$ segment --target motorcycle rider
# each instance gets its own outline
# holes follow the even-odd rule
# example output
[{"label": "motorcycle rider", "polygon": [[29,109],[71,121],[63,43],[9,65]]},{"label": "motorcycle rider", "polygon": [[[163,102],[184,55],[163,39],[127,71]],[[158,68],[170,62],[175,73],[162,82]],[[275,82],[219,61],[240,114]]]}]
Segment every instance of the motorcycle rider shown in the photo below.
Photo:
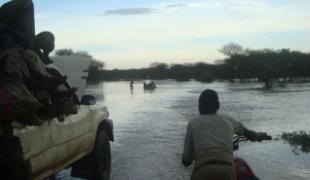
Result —
[{"label": "motorcycle rider", "polygon": [[186,133],[182,158],[182,162],[184,166],[189,166],[194,160],[195,162],[194,169],[190,180],[236,180],[235,169],[233,162],[233,154],[232,139],[234,134],[247,136],[246,137],[253,141],[255,140],[260,141],[265,133],[258,133],[247,129],[239,122],[228,116],[217,114],[217,112],[220,107],[218,96],[215,90],[207,89],[201,93],[199,100],[199,108],[200,116],[193,118],[188,124]]}]

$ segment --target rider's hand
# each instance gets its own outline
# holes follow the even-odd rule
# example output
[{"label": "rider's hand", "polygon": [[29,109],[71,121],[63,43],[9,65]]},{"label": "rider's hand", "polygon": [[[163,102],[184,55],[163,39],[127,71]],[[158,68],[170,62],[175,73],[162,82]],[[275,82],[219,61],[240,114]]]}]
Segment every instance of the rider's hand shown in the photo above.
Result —
[{"label": "rider's hand", "polygon": [[260,141],[265,140],[270,140],[273,138],[271,136],[267,135],[267,133],[262,132],[258,132],[257,135],[256,139],[257,138],[256,140],[260,142]]},{"label": "rider's hand", "polygon": [[251,141],[259,141],[259,142],[263,140],[270,140],[272,139],[270,135],[269,137],[266,133],[262,132],[256,132],[251,130],[245,129],[244,134],[245,137]]}]

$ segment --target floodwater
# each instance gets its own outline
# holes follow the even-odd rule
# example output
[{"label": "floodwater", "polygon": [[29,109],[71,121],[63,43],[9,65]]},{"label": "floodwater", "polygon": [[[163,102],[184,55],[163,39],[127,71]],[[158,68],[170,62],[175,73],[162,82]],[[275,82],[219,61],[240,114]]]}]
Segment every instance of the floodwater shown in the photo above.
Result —
[{"label": "floodwater", "polygon": [[[143,91],[142,82],[134,82],[134,88],[130,90],[129,82],[121,81],[119,82],[108,82],[99,87],[90,87],[88,91],[104,99],[100,102],[108,106],[110,117],[114,122],[115,142],[111,142],[112,154],[112,161],[111,180],[189,180],[192,169],[192,165],[188,168],[183,167],[181,163],[181,155],[186,126],[191,117],[198,115],[197,104],[199,94],[207,87],[218,91],[221,103],[220,113],[229,115],[241,122],[250,129],[266,132],[276,138],[283,132],[304,131],[310,132],[310,84],[291,84],[284,88],[267,91],[260,90],[263,84],[253,83],[244,84],[236,83],[216,83],[206,84],[192,81],[190,82],[158,81],[155,91]],[[257,176],[264,180],[303,180],[310,179],[310,154],[293,152],[289,144],[280,139],[263,142],[241,142],[239,150],[234,154],[245,159],[249,164]]]}]

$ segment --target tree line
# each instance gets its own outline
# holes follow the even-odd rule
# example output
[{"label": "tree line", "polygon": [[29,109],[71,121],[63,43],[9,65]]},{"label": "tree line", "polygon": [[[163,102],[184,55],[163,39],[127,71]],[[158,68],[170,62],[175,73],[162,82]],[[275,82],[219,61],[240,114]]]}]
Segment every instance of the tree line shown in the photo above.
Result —
[{"label": "tree line", "polygon": [[92,79],[97,81],[102,80],[110,81],[119,80],[137,80],[150,79],[155,80],[170,79],[174,79],[178,81],[187,81],[191,79],[204,82],[211,82],[217,80],[226,80],[233,81],[237,79],[243,81],[254,79],[265,83],[266,88],[270,88],[273,81],[281,79],[287,81],[296,78],[300,78],[309,79],[310,75],[310,53],[306,53],[298,51],[293,51],[289,49],[281,49],[277,50],[271,49],[257,49],[259,50],[246,49],[235,43],[228,43],[222,47],[219,51],[225,55],[226,57],[214,64],[202,62],[179,64],[168,64],[159,62],[153,63],[146,68],[121,70],[117,69],[107,70],[97,67],[92,75]]}]

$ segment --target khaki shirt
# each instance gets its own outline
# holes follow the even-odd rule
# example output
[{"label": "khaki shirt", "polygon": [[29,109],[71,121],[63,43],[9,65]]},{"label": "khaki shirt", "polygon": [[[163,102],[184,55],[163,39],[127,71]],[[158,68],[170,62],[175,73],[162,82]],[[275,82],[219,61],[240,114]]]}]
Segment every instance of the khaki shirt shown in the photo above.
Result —
[{"label": "khaki shirt", "polygon": [[195,166],[211,159],[219,159],[227,161],[232,162],[233,158],[233,151],[232,138],[234,134],[243,134],[245,127],[239,122],[235,120],[231,117],[222,115],[214,114],[208,114],[206,115],[201,115],[198,117],[194,118],[188,123],[187,127],[182,158],[183,162],[191,164],[194,159],[196,162]]}]

